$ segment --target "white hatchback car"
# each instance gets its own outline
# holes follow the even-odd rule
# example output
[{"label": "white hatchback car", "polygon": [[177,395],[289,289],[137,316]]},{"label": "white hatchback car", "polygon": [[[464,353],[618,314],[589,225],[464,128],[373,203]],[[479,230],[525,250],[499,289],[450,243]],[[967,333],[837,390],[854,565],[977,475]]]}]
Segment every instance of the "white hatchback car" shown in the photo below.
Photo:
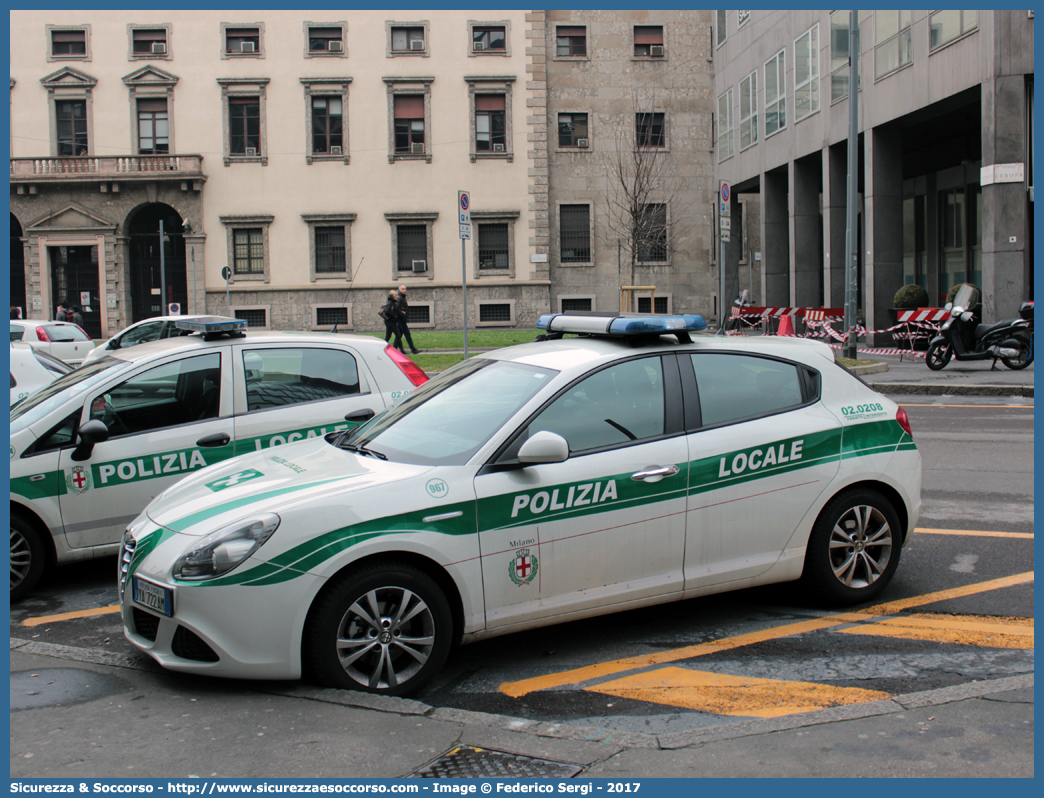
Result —
[{"label": "white hatchback car", "polygon": [[11,596],[16,599],[33,587],[46,565],[115,554],[126,526],[152,499],[187,474],[234,456],[346,429],[398,403],[428,378],[414,363],[378,338],[320,333],[234,332],[247,322],[211,317],[214,322],[185,322],[207,332],[135,346],[80,367],[21,402],[11,411]]},{"label": "white hatchback car", "polygon": [[177,326],[177,322],[192,321],[205,317],[203,315],[155,316],[132,324],[109,339],[99,344],[87,356],[83,362],[88,363],[112,353],[117,350],[124,349],[143,343],[173,337],[180,337],[191,332]]},{"label": "white hatchback car", "polygon": [[12,342],[10,348],[10,402],[12,406],[62,375],[69,373],[74,367],[42,351],[35,349],[28,344]]},{"label": "white hatchback car", "polygon": [[825,598],[840,604],[869,600],[887,586],[918,520],[922,464],[904,410],[840,367],[825,344],[789,338],[689,336],[706,326],[699,317],[542,317],[543,340],[475,356],[436,377],[395,407],[351,431],[238,457],[192,475],[160,495],[129,527],[123,541],[118,584],[126,637],[171,670],[229,677],[286,679],[309,674],[325,685],[397,695],[416,691],[437,671],[453,644],[625,609],[801,577]]},{"label": "white hatchback car", "polygon": [[95,346],[94,342],[84,330],[74,323],[61,321],[12,319],[10,323],[11,342],[24,342],[61,360],[74,366],[80,365]]}]

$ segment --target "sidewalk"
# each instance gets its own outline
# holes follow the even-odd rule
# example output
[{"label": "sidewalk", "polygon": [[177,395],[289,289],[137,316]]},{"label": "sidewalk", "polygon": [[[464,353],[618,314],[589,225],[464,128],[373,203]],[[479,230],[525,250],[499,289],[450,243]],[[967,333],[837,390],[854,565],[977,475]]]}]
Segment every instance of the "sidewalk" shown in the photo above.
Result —
[{"label": "sidewalk", "polygon": [[[887,364],[887,371],[880,371],[868,366],[860,376],[880,393],[912,395],[971,395],[1034,398],[1034,363],[1022,370],[1010,370],[998,361],[997,369],[991,370],[991,361],[952,361],[941,371],[931,371],[922,358],[892,356],[880,355],[860,355],[859,359]],[[863,367],[857,367],[857,371],[863,371]]]},{"label": "sidewalk", "polygon": [[130,657],[56,645],[12,640],[10,777],[172,777],[397,778],[425,771],[442,775],[503,778],[506,774],[586,778],[827,777],[1033,777],[1033,674],[996,679],[779,718],[730,721],[691,732],[653,735],[431,707],[422,702],[317,688],[302,683],[209,681],[158,673],[156,667]]}]

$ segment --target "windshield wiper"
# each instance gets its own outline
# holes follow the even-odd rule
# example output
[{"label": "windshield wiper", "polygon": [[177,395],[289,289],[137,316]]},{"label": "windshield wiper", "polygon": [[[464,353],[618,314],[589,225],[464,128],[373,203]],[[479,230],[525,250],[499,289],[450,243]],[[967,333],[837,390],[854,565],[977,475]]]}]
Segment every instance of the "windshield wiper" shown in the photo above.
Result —
[{"label": "windshield wiper", "polygon": [[375,450],[369,449],[361,445],[344,443],[339,445],[340,448],[356,453],[368,456],[372,456],[382,460],[388,460],[387,456]]}]

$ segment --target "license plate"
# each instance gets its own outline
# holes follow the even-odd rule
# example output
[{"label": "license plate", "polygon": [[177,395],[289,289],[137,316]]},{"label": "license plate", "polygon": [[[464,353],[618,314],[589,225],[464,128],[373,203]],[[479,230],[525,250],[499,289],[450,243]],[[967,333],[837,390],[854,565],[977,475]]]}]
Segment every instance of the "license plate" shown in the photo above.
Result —
[{"label": "license plate", "polygon": [[169,617],[173,616],[173,593],[172,589],[152,583],[135,576],[132,579],[132,598],[135,603]]}]

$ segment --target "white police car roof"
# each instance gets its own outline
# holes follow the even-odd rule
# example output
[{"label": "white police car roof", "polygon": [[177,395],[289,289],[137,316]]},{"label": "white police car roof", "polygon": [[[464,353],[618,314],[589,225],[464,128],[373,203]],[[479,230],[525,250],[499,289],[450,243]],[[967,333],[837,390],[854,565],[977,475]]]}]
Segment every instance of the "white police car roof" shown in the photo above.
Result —
[{"label": "white police car roof", "polygon": [[700,315],[601,314],[548,314],[540,317],[537,322],[537,328],[546,330],[550,333],[570,333],[612,336],[654,335],[695,332],[707,329],[707,324]]}]

